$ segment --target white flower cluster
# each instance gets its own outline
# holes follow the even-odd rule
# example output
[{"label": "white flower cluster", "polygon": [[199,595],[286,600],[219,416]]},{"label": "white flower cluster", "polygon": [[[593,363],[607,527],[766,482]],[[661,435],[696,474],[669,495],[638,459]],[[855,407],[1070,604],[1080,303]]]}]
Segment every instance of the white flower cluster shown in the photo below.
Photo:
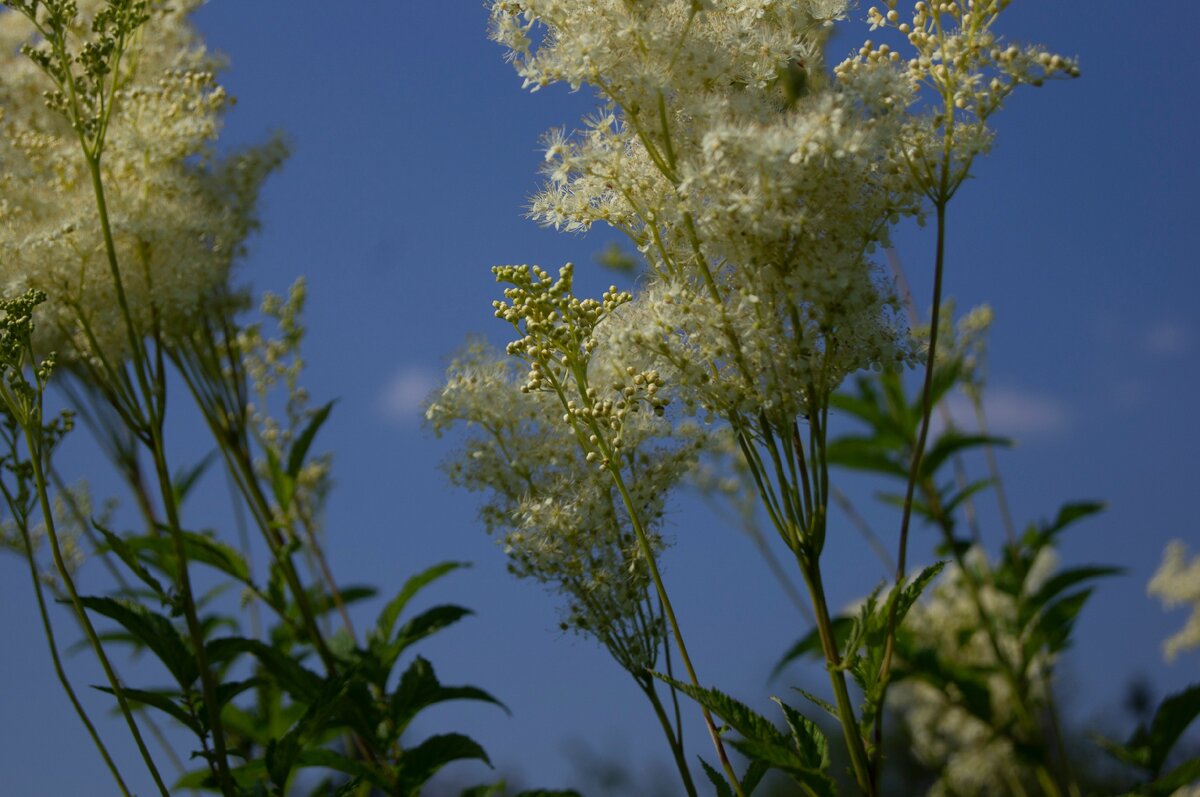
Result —
[{"label": "white flower cluster", "polygon": [[[255,224],[254,205],[262,180],[284,157],[279,142],[217,162],[210,148],[231,100],[213,77],[221,62],[206,50],[186,19],[200,0],[147,4],[148,21],[132,39],[114,80],[109,121],[101,158],[103,180],[123,284],[138,330],[146,335],[157,327],[166,335],[189,328],[212,291],[228,281],[230,267]],[[128,345],[103,242],[91,177],[75,130],[54,104],[53,83],[33,61],[19,52],[23,44],[37,41],[31,24],[21,13],[0,11],[0,290],[11,296],[34,286],[50,295],[38,331],[40,348],[64,349],[64,353],[119,357]],[[70,31],[74,53],[84,52],[93,34],[90,21],[108,5],[102,0],[78,0],[78,15]]]},{"label": "white flower cluster", "polygon": [[1166,547],[1162,564],[1148,584],[1148,593],[1159,597],[1167,608],[1184,605],[1191,607],[1192,612],[1183,628],[1169,638],[1164,644],[1164,654],[1167,661],[1172,661],[1179,653],[1200,647],[1200,555],[1193,556],[1189,561],[1187,547],[1181,540],[1174,540]]},{"label": "white flower cluster", "polygon": [[[564,406],[553,390],[528,388],[527,373],[515,362],[477,343],[449,366],[446,385],[427,408],[426,418],[438,435],[462,422],[475,432],[467,438],[465,451],[447,466],[455,484],[488,493],[481,515],[489,531],[500,534],[513,574],[549,585],[568,598],[563,626],[595,637],[606,645],[624,667],[638,675],[654,662],[664,630],[630,518],[609,473],[599,467],[580,444],[572,424],[563,420]],[[625,413],[620,426],[625,452],[617,456],[639,518],[649,527],[652,544],[661,549],[662,539],[657,535],[666,496],[696,459],[695,435],[677,429],[651,411]],[[594,360],[592,374],[599,384],[609,367]]]},{"label": "white flower cluster", "polygon": [[[628,334],[613,330],[609,337],[658,351],[666,360],[666,383],[686,399],[720,415],[752,408],[807,415],[850,372],[909,360],[908,343],[892,292],[869,258],[900,216],[921,212],[921,199],[950,193],[991,137],[983,122],[1015,86],[1078,73],[1073,63],[1039,50],[1002,45],[991,28],[1005,1],[979,0],[914,4],[911,22],[900,22],[895,0],[868,13],[873,27],[893,27],[912,58],[885,44],[867,43],[827,78],[822,54],[833,22],[846,16],[847,2],[826,0],[492,0],[492,36],[507,47],[518,72],[534,90],[555,82],[595,87],[605,105],[574,134],[554,130],[546,137],[545,188],[532,199],[531,215],[542,224],[579,231],[601,221],[625,232],[653,266],[653,282],[622,314]],[[942,101],[926,110],[929,86]]]},{"label": "white flower cluster", "polygon": [[[986,685],[993,721],[985,722],[964,707],[963,696],[956,685],[943,686],[912,678],[897,682],[889,694],[889,703],[900,713],[912,740],[912,750],[921,762],[940,771],[939,778],[929,794],[963,797],[1001,796],[1013,793],[1012,783],[1025,783],[1032,775],[1018,757],[1012,741],[995,730],[1013,724],[1016,701],[1010,681],[1004,676],[962,570],[955,564],[948,565],[923,600],[914,605],[904,620],[903,629],[918,649],[932,651],[947,669],[962,668],[987,672]],[[972,548],[965,560],[981,583],[979,597],[996,630],[998,647],[1009,662],[1021,662],[1023,655],[1021,639],[1012,630],[1018,621],[1015,600],[979,577],[988,571],[987,555],[980,548]],[[1046,696],[1044,679],[1052,662],[1043,654],[1027,668],[1028,687],[1024,702],[1042,703]],[[1055,557],[1049,549],[1042,549],[1025,581],[1025,593],[1035,593],[1055,568]]]},{"label": "white flower cluster", "polygon": [[655,282],[624,315],[632,343],[650,343],[678,367],[666,380],[687,397],[719,412],[749,404],[798,408],[811,391],[824,393],[852,371],[905,359],[905,342],[891,293],[867,258],[891,221],[915,209],[915,195],[902,191],[907,180],[887,156],[907,119],[891,110],[909,104],[911,80],[898,69],[850,75],[834,90],[824,78],[822,50],[831,22],[845,12],[844,2],[688,2],[531,0],[492,3],[493,37],[510,48],[519,73],[535,88],[557,81],[596,86],[606,104],[576,135],[553,131],[547,138],[545,187],[532,201],[532,215],[542,223],[580,231],[600,220],[626,232],[655,268]]}]

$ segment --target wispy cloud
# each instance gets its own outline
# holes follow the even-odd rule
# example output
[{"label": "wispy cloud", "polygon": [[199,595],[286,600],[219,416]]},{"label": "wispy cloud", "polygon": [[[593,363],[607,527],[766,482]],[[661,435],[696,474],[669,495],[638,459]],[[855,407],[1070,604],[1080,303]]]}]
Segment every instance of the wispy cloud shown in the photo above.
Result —
[{"label": "wispy cloud", "polygon": [[429,367],[421,365],[408,365],[399,369],[386,384],[380,394],[377,404],[379,412],[388,420],[394,423],[407,425],[419,423],[425,403],[439,383],[438,372]]},{"label": "wispy cloud", "polygon": [[[987,387],[984,392],[984,411],[989,433],[1027,439],[1034,437],[1057,434],[1066,430],[1070,424],[1070,414],[1066,405],[1054,397],[1027,390],[1008,387]],[[956,394],[947,399],[951,415],[957,425],[964,429],[977,429],[974,407],[968,399],[960,394]]]},{"label": "wispy cloud", "polygon": [[1191,332],[1186,324],[1174,321],[1160,321],[1149,327],[1144,334],[1143,343],[1147,352],[1153,355],[1161,357],[1174,357],[1185,353],[1191,348],[1192,338]]}]

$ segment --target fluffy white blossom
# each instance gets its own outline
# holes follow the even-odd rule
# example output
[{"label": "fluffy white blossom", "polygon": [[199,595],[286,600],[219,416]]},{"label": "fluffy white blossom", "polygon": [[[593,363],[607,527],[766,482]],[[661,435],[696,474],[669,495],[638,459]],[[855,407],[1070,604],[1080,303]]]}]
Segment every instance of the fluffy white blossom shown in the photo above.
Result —
[{"label": "fluffy white blossom", "polygon": [[[210,149],[231,99],[213,77],[221,60],[207,51],[186,18],[200,0],[148,4],[149,18],[121,60],[101,166],[122,281],[139,332],[149,335],[156,325],[167,335],[188,328],[214,288],[226,283],[232,263],[255,224],[254,204],[261,181],[283,158],[279,142],[220,161]],[[37,331],[41,347],[118,356],[128,346],[101,234],[93,186],[79,140],[63,114],[50,108],[42,95],[53,91],[53,83],[19,48],[35,39],[31,24],[21,13],[0,11],[0,289],[10,296],[34,286],[50,295]],[[79,13],[68,43],[77,53],[94,35],[90,20],[107,5],[101,0],[79,0]]]},{"label": "fluffy white blossom", "polygon": [[555,130],[546,138],[546,187],[532,199],[531,215],[544,224],[577,231],[602,221],[626,232],[649,260],[659,281],[636,301],[649,305],[637,317],[654,316],[653,332],[670,330],[660,343],[679,344],[662,353],[683,365],[714,364],[715,370],[693,373],[683,368],[669,386],[719,412],[738,406],[785,407],[794,414],[805,411],[805,396],[830,390],[849,372],[905,359],[905,336],[893,310],[892,292],[867,257],[892,220],[915,209],[915,198],[887,156],[905,120],[891,109],[907,105],[912,82],[900,70],[861,72],[833,91],[825,77],[822,50],[832,22],[846,11],[842,2],[579,2],[575,0],[492,3],[493,36],[509,47],[519,74],[534,88],[556,81],[596,87],[606,105],[575,134]]},{"label": "fluffy white blossom", "polygon": [[[527,389],[528,375],[513,358],[504,358],[481,344],[474,344],[449,366],[446,385],[427,408],[427,421],[440,434],[461,423],[470,430],[464,449],[446,468],[455,484],[487,493],[481,516],[490,532],[498,534],[514,574],[546,584],[567,597],[563,626],[598,638],[630,672],[641,674],[655,659],[663,630],[646,569],[626,509],[608,472],[598,468],[579,443],[570,424],[562,420],[563,406],[552,391]],[[659,534],[664,502],[672,486],[681,479],[696,457],[695,435],[673,429],[668,421],[648,411],[627,413],[620,428],[624,440],[621,467],[627,478],[632,501],[657,550],[663,543]],[[596,360],[591,372],[596,384],[603,384],[609,365]]]},{"label": "fluffy white blossom", "polygon": [[1164,657],[1171,662],[1179,653],[1200,647],[1200,554],[1189,558],[1187,546],[1181,540],[1173,540],[1166,548],[1161,566],[1148,584],[1148,593],[1161,599],[1165,607],[1188,606],[1193,610],[1182,628],[1164,643]]}]

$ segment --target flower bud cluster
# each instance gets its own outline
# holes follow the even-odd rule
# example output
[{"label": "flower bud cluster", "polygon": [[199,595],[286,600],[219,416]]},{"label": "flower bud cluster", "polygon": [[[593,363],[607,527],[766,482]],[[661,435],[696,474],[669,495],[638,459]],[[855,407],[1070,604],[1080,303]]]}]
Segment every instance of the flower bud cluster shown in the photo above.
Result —
[{"label": "flower bud cluster", "polygon": [[511,285],[503,291],[506,301],[493,301],[496,317],[509,322],[523,336],[507,345],[506,352],[527,362],[530,368],[520,390],[525,393],[548,392],[558,397],[561,407],[561,422],[574,432],[587,460],[603,470],[617,466],[627,441],[623,433],[629,417],[644,408],[662,418],[670,401],[663,389],[663,379],[657,370],[623,366],[603,357],[595,364],[592,357],[600,345],[599,328],[622,306],[633,300],[631,294],[611,286],[599,300],[579,299],[572,294],[573,265],[566,264],[556,280],[538,266],[497,266],[493,270],[498,281]]},{"label": "flower bud cluster", "polygon": [[1022,46],[1003,42],[995,32],[996,19],[1009,4],[1007,0],[936,0],[915,2],[906,17],[897,10],[898,0],[887,0],[886,6],[867,9],[872,30],[895,31],[895,45],[867,40],[854,56],[839,64],[834,71],[841,79],[883,70],[904,74],[913,86],[913,98],[921,97],[920,89],[929,88],[938,100],[930,116],[915,115],[904,140],[907,161],[914,165],[914,175],[928,195],[939,180],[935,166],[949,146],[956,168],[949,184],[958,185],[965,177],[973,158],[987,150],[992,137],[985,123],[1018,85],[1041,86],[1046,80],[1077,77],[1080,73],[1077,62],[1038,47]]}]

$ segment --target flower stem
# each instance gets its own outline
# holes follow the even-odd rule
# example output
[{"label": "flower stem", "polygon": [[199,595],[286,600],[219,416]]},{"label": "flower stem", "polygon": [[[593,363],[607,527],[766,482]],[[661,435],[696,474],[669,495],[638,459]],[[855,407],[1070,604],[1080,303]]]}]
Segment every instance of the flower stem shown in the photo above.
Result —
[{"label": "flower stem", "polygon": [[123,797],[132,797],[118,769],[85,710],[79,701],[62,665],[52,625],[49,618],[42,587],[33,553],[32,541],[26,524],[22,519],[17,522],[24,540],[29,567],[41,621],[56,675],[75,711],[79,717],[117,784]]},{"label": "flower stem", "polygon": [[[901,589],[905,580],[907,545],[913,505],[913,499],[929,431],[932,408],[932,387],[937,348],[944,270],[946,221],[948,198],[943,196],[936,203],[936,246],[930,334],[922,391],[921,422],[917,440],[912,451],[902,515],[894,589]],[[877,779],[881,768],[884,703],[894,654],[897,628],[897,601],[892,601],[889,613],[883,658],[880,671],[881,694],[874,728],[875,748],[874,774]]]},{"label": "flower stem", "polygon": [[[46,479],[42,461],[43,455],[42,447],[30,426],[26,424],[23,429],[33,471],[37,493],[55,566],[67,589],[74,610],[79,618],[89,642],[99,661],[141,755],[155,783],[163,797],[169,797],[169,792],[144,741],[120,683],[91,621],[85,610],[62,554],[53,513],[49,502]],[[41,412],[35,422],[40,424]]]}]

